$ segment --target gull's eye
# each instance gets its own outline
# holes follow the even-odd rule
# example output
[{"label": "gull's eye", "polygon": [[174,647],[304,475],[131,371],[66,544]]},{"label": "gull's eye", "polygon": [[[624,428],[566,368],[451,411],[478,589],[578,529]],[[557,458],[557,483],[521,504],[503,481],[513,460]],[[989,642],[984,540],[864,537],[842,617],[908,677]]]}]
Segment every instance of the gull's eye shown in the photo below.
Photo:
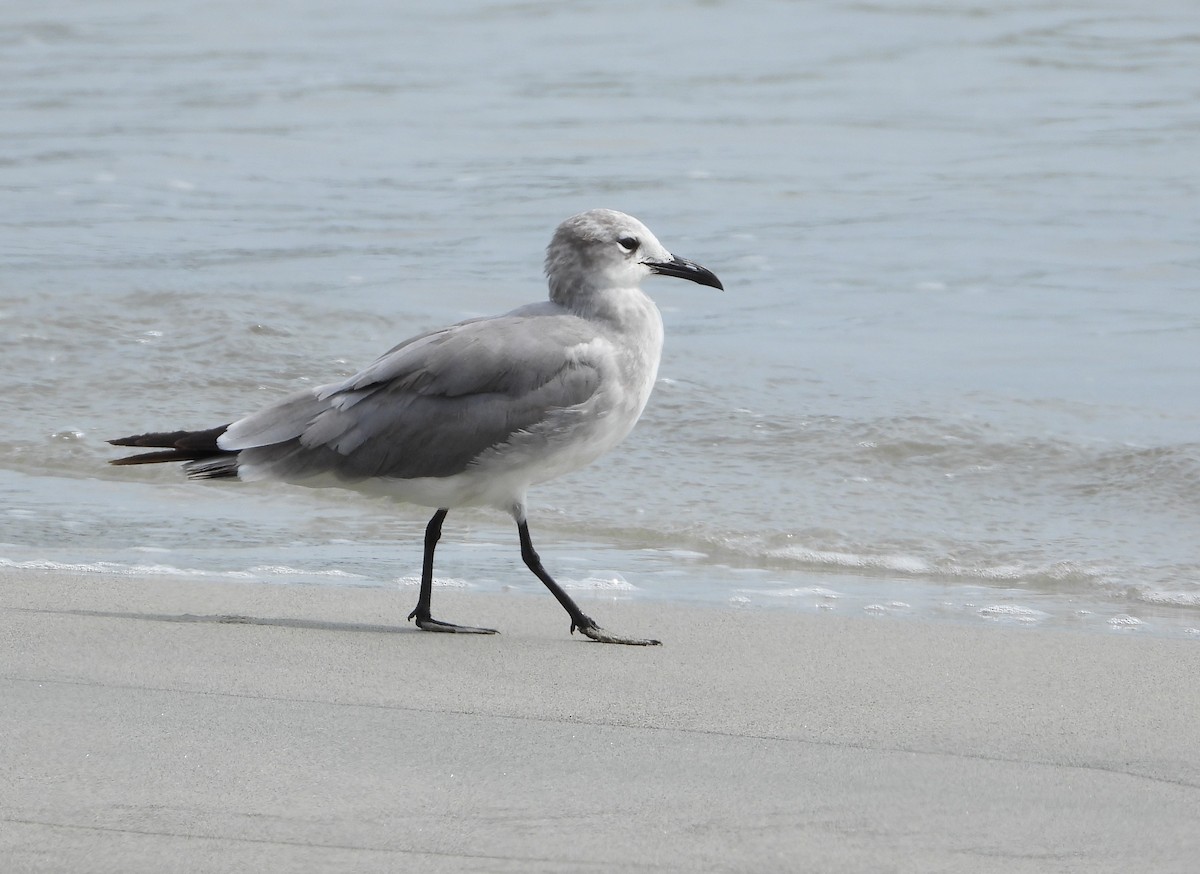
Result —
[{"label": "gull's eye", "polygon": [[626,254],[630,254],[637,250],[640,244],[638,239],[636,237],[629,236],[618,239],[618,244]]}]

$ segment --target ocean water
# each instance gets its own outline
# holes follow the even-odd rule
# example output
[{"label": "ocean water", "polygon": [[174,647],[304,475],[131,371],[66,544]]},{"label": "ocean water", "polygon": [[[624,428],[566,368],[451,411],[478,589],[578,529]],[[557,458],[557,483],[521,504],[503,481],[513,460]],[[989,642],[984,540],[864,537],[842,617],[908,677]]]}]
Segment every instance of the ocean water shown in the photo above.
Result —
[{"label": "ocean water", "polygon": [[[714,269],[726,293],[661,278],[647,286],[663,310],[668,339],[658,387],[641,424],[616,454],[530,494],[531,529],[549,570],[584,598],[669,601],[1200,637],[1200,9],[1191,0],[1136,7],[1122,2],[602,3],[161,3],[115,0],[0,6],[0,415],[0,566],[326,585],[398,586],[397,621],[412,607],[426,511],[351,494],[286,486],[187,483],[177,470],[109,468],[107,438],[143,430],[218,425],[298,387],[345,376],[412,333],[542,298],[541,254],[556,223],[580,209],[605,205],[638,215],[671,250]],[[511,521],[498,512],[451,513],[437,563],[440,584],[533,593],[541,586],[521,565]]]}]

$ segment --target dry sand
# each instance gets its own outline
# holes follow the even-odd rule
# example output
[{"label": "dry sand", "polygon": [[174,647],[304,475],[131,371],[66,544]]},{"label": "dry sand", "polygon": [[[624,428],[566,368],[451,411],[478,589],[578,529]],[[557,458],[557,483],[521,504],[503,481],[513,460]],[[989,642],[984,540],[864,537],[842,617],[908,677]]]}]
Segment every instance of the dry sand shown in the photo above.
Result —
[{"label": "dry sand", "polygon": [[428,635],[403,621],[416,593],[382,589],[233,584],[0,570],[0,870],[7,872],[329,871],[516,872],[634,871],[1193,872],[1200,870],[1200,642],[1096,633],[977,627],[908,619],[820,616],[591,601],[583,606],[606,627],[663,638],[662,648],[611,647],[568,636],[566,618],[552,598],[435,591],[434,611],[442,619],[500,627],[495,637]]}]

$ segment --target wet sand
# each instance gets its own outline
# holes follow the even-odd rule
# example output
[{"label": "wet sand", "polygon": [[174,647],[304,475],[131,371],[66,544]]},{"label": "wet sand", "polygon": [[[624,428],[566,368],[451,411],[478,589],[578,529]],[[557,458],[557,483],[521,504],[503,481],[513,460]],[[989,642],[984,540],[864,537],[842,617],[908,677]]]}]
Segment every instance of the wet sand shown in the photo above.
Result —
[{"label": "wet sand", "polygon": [[586,601],[583,607],[606,628],[663,639],[662,648],[607,647],[568,634],[565,616],[551,597],[434,592],[434,614],[449,621],[496,626],[503,634],[490,637],[426,634],[403,621],[416,592],[387,589],[281,586],[0,570],[0,858],[4,871],[128,872],[266,870],[425,871],[1191,871],[1200,855],[1200,744],[1200,642],[1100,633],[976,627],[912,620]]}]

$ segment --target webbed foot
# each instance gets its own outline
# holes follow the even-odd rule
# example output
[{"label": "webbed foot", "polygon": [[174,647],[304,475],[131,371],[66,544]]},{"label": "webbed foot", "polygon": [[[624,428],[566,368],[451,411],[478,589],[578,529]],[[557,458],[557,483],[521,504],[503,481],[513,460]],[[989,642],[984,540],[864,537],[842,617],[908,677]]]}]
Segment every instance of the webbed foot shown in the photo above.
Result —
[{"label": "webbed foot", "polygon": [[582,634],[595,641],[603,643],[637,646],[656,646],[661,645],[661,640],[627,637],[609,632],[601,628],[592,620],[584,615],[583,621],[577,621],[572,624],[571,630],[572,634],[578,629]]},{"label": "webbed foot", "polygon": [[499,634],[497,630],[488,628],[458,625],[437,620],[428,615],[420,617],[415,609],[408,617],[410,621],[415,619],[417,627],[425,631],[447,633],[470,634]]}]

